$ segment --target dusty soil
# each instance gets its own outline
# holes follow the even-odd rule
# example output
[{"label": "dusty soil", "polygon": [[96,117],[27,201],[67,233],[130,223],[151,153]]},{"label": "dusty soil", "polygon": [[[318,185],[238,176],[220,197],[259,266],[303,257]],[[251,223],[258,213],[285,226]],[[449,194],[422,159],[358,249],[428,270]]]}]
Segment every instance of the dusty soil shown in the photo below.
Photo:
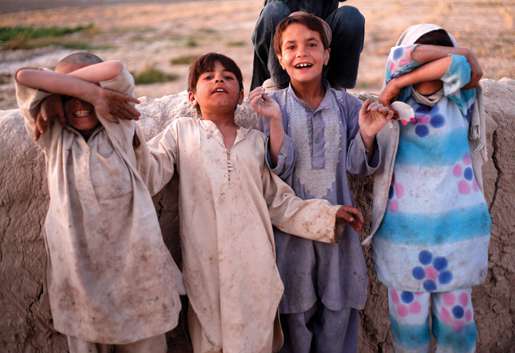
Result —
[{"label": "dusty soil", "polygon": [[[166,4],[121,4],[105,6],[74,7],[0,14],[0,26],[28,25],[41,26],[73,26],[94,23],[93,31],[72,35],[73,39],[99,48],[96,52],[105,59],[121,59],[127,63],[130,71],[137,72],[154,65],[164,71],[179,75],[175,81],[162,84],[139,85],[136,92],[139,96],[144,95],[156,97],[181,91],[186,87],[187,64],[170,64],[171,59],[214,51],[225,53],[234,58],[242,68],[247,88],[249,86],[252,63],[252,48],[250,37],[263,0],[227,0],[223,1],[201,1]],[[378,90],[381,86],[385,58],[390,48],[403,29],[411,24],[423,22],[439,23],[453,32],[461,45],[474,48],[484,69],[485,77],[495,79],[506,77],[515,77],[515,41],[514,18],[515,1],[479,0],[421,0],[417,1],[401,0],[392,1],[350,0],[344,4],[359,7],[366,17],[366,41],[361,60],[357,90]],[[14,108],[15,103],[11,76],[18,67],[30,65],[52,66],[60,57],[72,51],[53,47],[28,50],[0,51],[0,109]]]}]

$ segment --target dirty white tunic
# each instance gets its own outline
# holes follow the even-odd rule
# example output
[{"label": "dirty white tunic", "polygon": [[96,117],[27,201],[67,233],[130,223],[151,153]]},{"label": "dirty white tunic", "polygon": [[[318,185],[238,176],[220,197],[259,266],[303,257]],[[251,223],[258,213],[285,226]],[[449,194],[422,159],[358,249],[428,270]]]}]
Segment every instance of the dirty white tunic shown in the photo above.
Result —
[{"label": "dirty white tunic", "polygon": [[[56,122],[37,142],[45,153],[50,201],[45,224],[46,241],[48,256],[48,283],[50,304],[55,328],[61,333],[87,341],[108,344],[125,344],[161,334],[176,326],[180,309],[178,292],[183,290],[179,271],[163,242],[157,217],[150,195],[137,171],[133,142],[136,127],[133,122],[110,123],[99,117],[102,124],[87,141],[75,130],[68,126],[63,128]],[[34,117],[41,101],[48,93],[17,85],[17,100],[32,138],[34,128]],[[133,80],[129,73],[125,71],[112,80],[100,83],[105,87],[132,94]]]},{"label": "dirty white tunic", "polygon": [[[226,149],[222,135],[212,121],[193,118],[181,118],[174,121],[159,135],[148,142],[151,156],[141,166],[141,173],[148,181],[151,192],[156,193],[170,180],[175,171],[179,173],[179,205],[183,261],[183,272],[186,290],[192,308],[190,328],[195,353],[215,352],[234,353],[271,353],[274,321],[283,289],[276,265],[272,224],[289,233],[326,242],[335,241],[335,214],[338,208],[323,200],[303,200],[295,196],[291,188],[272,173],[265,165],[265,141],[262,132],[239,127],[233,147]],[[275,335],[274,349],[281,344]]]}]

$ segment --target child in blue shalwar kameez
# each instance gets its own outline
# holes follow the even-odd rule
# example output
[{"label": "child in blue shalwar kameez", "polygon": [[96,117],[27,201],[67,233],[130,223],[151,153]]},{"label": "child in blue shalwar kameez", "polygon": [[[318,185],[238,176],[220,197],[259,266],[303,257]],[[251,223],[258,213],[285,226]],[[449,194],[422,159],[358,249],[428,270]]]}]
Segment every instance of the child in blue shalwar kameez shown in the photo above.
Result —
[{"label": "child in blue shalwar kameez", "polygon": [[[267,94],[261,86],[250,93],[249,100],[253,108],[265,118],[264,129],[269,138],[267,160],[273,171],[289,184],[298,196],[304,199],[322,198],[334,202],[352,204],[352,197],[346,172],[363,175],[371,175],[381,163],[379,157],[380,146],[375,143],[375,136],[391,118],[394,113],[382,106],[368,102],[363,103],[343,90],[335,89],[323,79],[324,67],[329,63],[331,36],[331,30],[323,20],[305,12],[297,12],[284,19],[277,27],[274,39],[274,48],[279,62],[289,75],[290,86]],[[366,266],[358,236],[351,227],[346,227],[338,244],[329,245],[314,241],[296,238],[275,228],[277,263],[285,288],[279,310],[286,341],[280,353],[354,353],[358,351],[359,310],[365,305],[368,280]]]},{"label": "child in blue shalwar kameez", "polygon": [[[471,287],[480,283],[486,278],[491,221],[487,205],[481,189],[480,158],[474,157],[479,151],[471,148],[471,125],[476,126],[478,109],[477,98],[480,92],[476,89],[480,71],[474,56],[466,49],[456,47],[454,40],[446,31],[436,25],[416,25],[407,29],[391,52],[386,65],[386,86],[380,96],[382,104],[390,104],[394,98],[409,104],[415,112],[414,123],[395,126],[399,134],[396,154],[384,158],[384,164],[393,163],[393,168],[383,167],[389,171],[390,182],[382,184],[390,188],[379,217],[375,217],[373,245],[375,265],[380,281],[388,287],[389,313],[396,352],[428,352],[430,345],[429,314],[432,302],[432,330],[437,342],[437,352],[467,353],[475,351],[477,333],[471,299]],[[374,198],[376,210],[382,198]]]}]

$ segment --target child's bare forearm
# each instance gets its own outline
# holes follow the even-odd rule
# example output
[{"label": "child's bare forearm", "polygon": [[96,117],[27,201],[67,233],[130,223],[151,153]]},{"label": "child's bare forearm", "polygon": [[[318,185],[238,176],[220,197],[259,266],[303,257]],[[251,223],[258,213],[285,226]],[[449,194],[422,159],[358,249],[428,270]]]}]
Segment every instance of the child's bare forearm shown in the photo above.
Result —
[{"label": "child's bare forearm", "polygon": [[439,59],[444,58],[452,54],[460,55],[468,57],[470,55],[470,51],[465,48],[461,48],[441,46],[431,45],[418,45],[415,50],[413,50],[411,55],[413,60],[417,61],[418,63],[423,64],[431,62]]},{"label": "child's bare forearm", "polygon": [[93,104],[99,95],[101,88],[94,84],[71,76],[50,71],[34,69],[19,69],[16,74],[16,80],[21,84],[29,87],[46,91],[55,94],[71,96],[84,100]]},{"label": "child's bare forearm", "polygon": [[123,69],[123,63],[117,60],[111,60],[96,64],[87,66],[69,73],[69,75],[91,82],[96,82],[107,81],[113,79],[121,73]]},{"label": "child's bare forearm", "polygon": [[445,57],[429,62],[426,64],[407,74],[401,76],[390,81],[391,84],[396,85],[399,89],[413,85],[418,83],[431,81],[440,79],[447,71],[453,59],[449,56],[445,56]]}]

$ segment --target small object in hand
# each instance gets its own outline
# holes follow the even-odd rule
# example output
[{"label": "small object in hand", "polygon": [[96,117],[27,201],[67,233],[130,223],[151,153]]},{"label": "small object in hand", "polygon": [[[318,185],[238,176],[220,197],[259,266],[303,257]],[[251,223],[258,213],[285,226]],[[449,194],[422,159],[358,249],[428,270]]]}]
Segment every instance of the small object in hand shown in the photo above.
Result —
[{"label": "small object in hand", "polygon": [[400,101],[396,101],[391,104],[392,109],[396,111],[401,124],[405,126],[409,123],[415,123],[416,121],[415,117],[415,113],[412,107],[405,103]]}]

